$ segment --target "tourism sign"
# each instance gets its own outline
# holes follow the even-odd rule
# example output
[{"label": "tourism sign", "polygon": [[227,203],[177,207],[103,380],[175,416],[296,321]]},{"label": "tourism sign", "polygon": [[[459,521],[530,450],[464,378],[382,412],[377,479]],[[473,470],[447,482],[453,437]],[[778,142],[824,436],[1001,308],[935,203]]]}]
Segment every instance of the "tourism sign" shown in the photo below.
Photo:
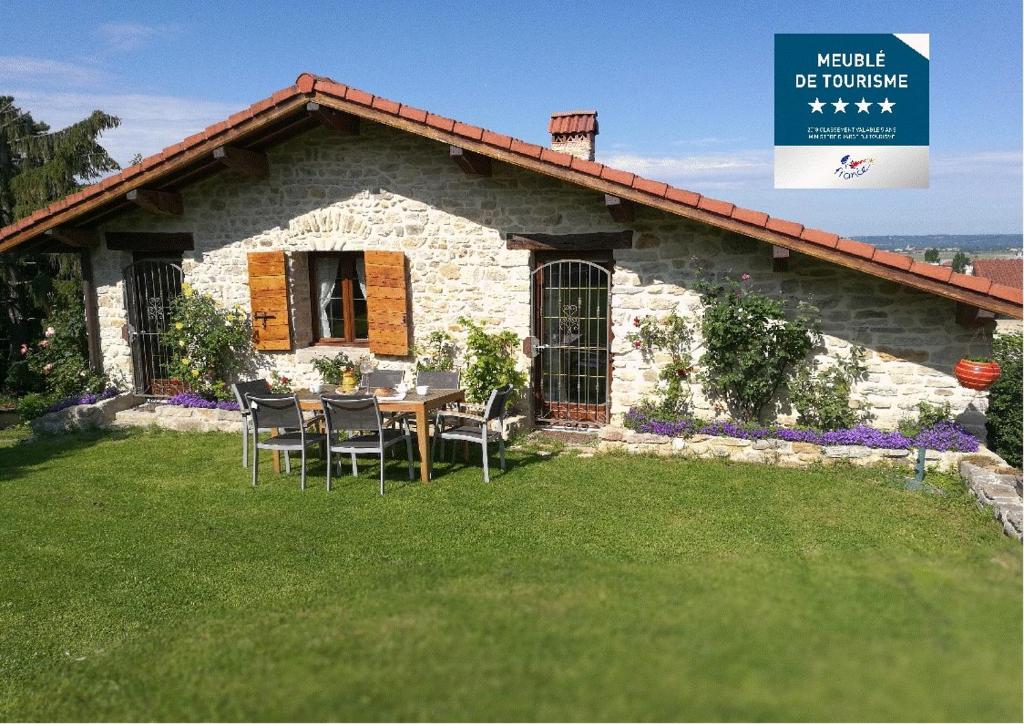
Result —
[{"label": "tourism sign", "polygon": [[775,147],[774,172],[775,188],[928,188],[929,151],[929,34],[776,34],[775,39]]}]

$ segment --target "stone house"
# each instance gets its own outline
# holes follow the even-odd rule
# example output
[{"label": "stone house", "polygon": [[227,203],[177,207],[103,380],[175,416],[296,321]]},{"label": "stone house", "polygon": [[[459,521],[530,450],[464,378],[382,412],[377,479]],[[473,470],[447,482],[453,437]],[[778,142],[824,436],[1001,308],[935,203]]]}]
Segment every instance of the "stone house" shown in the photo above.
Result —
[{"label": "stone house", "polygon": [[[250,312],[264,366],[305,384],[317,380],[311,361],[341,349],[354,356],[371,354],[380,367],[414,369],[413,347],[435,329],[462,335],[456,319],[464,315],[527,340],[520,363],[530,374],[529,415],[537,420],[602,424],[616,419],[655,386],[658,370],[625,342],[634,317],[676,310],[697,321],[700,301],[694,289],[699,274],[750,274],[754,288],[819,307],[830,356],[859,343],[868,349],[869,376],[856,391],[880,426],[891,426],[920,400],[951,403],[967,425],[979,429],[985,396],[959,387],[951,373],[957,359],[989,350],[993,314],[1021,317],[1022,288],[962,274],[594,162],[597,113],[584,111],[552,115],[549,149],[366,93],[325,78],[303,73],[293,85],[147,159],[0,230],[0,252],[41,249],[82,255],[92,364],[154,396],[167,392],[158,333],[169,300],[185,283]],[[698,388],[694,391],[698,413],[715,414]]]}]

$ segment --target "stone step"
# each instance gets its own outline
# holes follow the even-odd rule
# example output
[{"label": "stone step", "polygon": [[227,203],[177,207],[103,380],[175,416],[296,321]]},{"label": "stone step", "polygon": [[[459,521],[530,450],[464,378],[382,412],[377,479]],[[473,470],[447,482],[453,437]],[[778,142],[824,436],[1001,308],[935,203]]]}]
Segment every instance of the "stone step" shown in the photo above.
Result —
[{"label": "stone step", "polygon": [[144,427],[156,424],[156,416],[153,411],[142,408],[131,408],[117,413],[110,425],[116,427]]}]

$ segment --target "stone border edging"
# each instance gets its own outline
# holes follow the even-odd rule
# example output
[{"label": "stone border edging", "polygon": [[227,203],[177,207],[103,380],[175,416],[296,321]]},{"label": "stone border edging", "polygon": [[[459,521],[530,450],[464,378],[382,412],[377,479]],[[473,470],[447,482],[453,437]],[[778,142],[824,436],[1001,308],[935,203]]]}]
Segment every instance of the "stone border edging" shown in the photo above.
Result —
[{"label": "stone border edging", "polygon": [[213,408],[193,408],[154,402],[151,409],[128,410],[117,416],[116,425],[120,427],[156,427],[184,432],[240,432],[240,413],[236,410],[225,410]]},{"label": "stone border edging", "polygon": [[[685,438],[663,436],[649,433],[640,433],[620,427],[605,427],[599,432],[600,441],[598,449],[602,451],[623,451],[634,454],[676,455],[686,457],[710,459],[726,459],[738,462],[764,463],[790,467],[806,467],[814,464],[844,461],[860,466],[867,466],[883,463],[897,463],[912,469],[916,466],[916,455],[909,449],[886,449],[855,445],[822,446],[814,443],[792,442],[775,439],[750,440],[730,437],[698,434]],[[1006,465],[1003,461],[984,447],[977,452],[972,453],[926,450],[926,463],[931,470],[956,471],[962,459],[968,456],[992,457],[994,464]]]},{"label": "stone border edging", "polygon": [[1005,534],[1022,540],[1024,529],[1022,525],[1022,480],[1020,474],[1012,472],[1002,472],[1012,470],[1006,466],[994,470],[970,461],[965,460],[960,462],[959,471],[981,508],[990,507],[994,517],[1001,523]]},{"label": "stone border edging", "polygon": [[90,404],[74,405],[58,411],[45,414],[29,422],[30,426],[34,434],[54,434],[76,430],[93,429],[110,425],[118,413],[141,404],[145,399],[130,393],[122,393],[113,397]]}]

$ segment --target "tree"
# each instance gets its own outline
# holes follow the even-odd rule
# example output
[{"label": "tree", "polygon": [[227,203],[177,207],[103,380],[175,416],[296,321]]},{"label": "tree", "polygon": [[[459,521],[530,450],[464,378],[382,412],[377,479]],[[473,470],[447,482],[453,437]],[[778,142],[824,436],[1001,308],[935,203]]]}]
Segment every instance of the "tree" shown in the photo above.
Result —
[{"label": "tree", "polygon": [[964,252],[958,250],[955,254],[952,260],[952,268],[954,272],[964,273],[966,269],[972,262],[971,257]]},{"label": "tree", "polygon": [[[120,166],[97,141],[102,132],[120,125],[120,119],[97,110],[81,121],[56,131],[19,108],[12,97],[0,95],[0,225],[6,225],[53,201],[62,198]],[[0,385],[22,387],[32,383],[23,376],[24,369],[14,363],[21,360],[21,345],[39,337],[41,320],[51,312],[75,302],[80,292],[80,274],[76,260],[64,255],[30,254],[0,255],[0,303],[6,307],[0,321]]]},{"label": "tree", "polygon": [[924,261],[930,263],[934,264],[940,262],[940,254],[937,248],[931,248],[925,251],[924,257]]}]

